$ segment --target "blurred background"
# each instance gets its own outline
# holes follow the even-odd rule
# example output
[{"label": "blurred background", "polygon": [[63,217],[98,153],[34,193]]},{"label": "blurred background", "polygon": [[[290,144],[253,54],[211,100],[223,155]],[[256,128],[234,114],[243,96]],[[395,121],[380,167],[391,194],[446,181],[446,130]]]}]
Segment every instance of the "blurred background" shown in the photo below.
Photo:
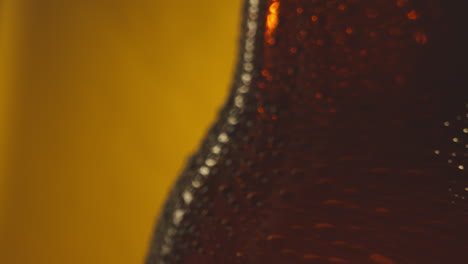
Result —
[{"label": "blurred background", "polygon": [[0,263],[17,264],[111,263],[116,264],[142,263],[147,250],[156,218],[169,188],[182,168],[186,158],[194,150],[215,117],[227,94],[234,67],[242,1],[184,0],[0,0]]}]

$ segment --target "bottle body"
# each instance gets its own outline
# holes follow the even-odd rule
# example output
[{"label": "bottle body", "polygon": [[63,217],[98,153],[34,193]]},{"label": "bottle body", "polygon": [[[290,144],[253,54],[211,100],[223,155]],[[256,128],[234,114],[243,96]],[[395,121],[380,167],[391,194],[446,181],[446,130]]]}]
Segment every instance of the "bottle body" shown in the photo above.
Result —
[{"label": "bottle body", "polygon": [[466,4],[455,6],[438,0],[422,1],[398,0],[362,1],[248,0],[246,4],[238,70],[231,94],[216,123],[178,181],[167,203],[157,228],[148,263],[412,263],[417,264],[460,263],[468,257],[468,217],[466,213],[468,194],[468,176],[465,171],[468,142],[467,95],[465,79],[468,73],[463,63],[468,57],[464,47],[462,12]]}]

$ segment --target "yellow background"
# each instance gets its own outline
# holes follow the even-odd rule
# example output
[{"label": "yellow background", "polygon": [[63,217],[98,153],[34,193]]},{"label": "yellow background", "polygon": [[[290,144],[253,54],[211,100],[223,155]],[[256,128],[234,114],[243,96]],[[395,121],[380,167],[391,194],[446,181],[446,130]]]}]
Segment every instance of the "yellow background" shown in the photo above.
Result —
[{"label": "yellow background", "polygon": [[0,0],[0,245],[0,264],[65,264],[142,263],[158,211],[171,184],[182,167],[187,155],[194,150],[226,97],[234,66],[240,17],[241,0],[229,1],[199,0]]}]

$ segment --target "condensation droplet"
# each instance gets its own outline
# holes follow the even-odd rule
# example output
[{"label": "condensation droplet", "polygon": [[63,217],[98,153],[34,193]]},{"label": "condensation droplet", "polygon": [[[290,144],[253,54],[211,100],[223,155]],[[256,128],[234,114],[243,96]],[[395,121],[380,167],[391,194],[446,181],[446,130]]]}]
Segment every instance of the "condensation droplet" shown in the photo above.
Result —
[{"label": "condensation droplet", "polygon": [[242,96],[236,96],[235,99],[235,105],[240,108],[242,108],[244,105],[244,100]]},{"label": "condensation droplet", "polygon": [[247,93],[249,89],[247,86],[241,86],[238,88],[238,92],[241,93]]},{"label": "condensation droplet", "polygon": [[[252,61],[254,56],[252,52],[245,52],[244,55],[244,60],[248,62],[251,62]],[[245,84],[247,82],[243,79],[241,79],[244,81]],[[246,77],[248,74],[249,76],[251,75],[246,73]]]},{"label": "condensation droplet", "polygon": [[228,123],[232,125],[236,125],[238,122],[237,118],[233,117],[229,117],[228,119]]},{"label": "condensation droplet", "polygon": [[414,39],[415,39],[417,43],[422,44],[426,44],[428,41],[427,35],[425,33],[421,32],[415,32],[414,35]]},{"label": "condensation droplet", "polygon": [[178,209],[174,211],[173,216],[173,222],[175,225],[179,225],[182,220],[185,213],[186,212],[182,209]]},{"label": "condensation droplet", "polygon": [[192,182],[192,186],[195,188],[197,188],[201,187],[202,183],[200,180],[193,180]]},{"label": "condensation droplet", "polygon": [[205,162],[206,165],[210,167],[214,166],[217,162],[215,159],[207,159]]},{"label": "condensation droplet", "polygon": [[410,11],[407,15],[408,19],[413,20],[415,20],[419,18],[419,13],[415,10]]},{"label": "condensation droplet", "polygon": [[247,84],[250,83],[251,79],[252,79],[252,75],[249,73],[244,73],[244,75],[243,73],[241,77],[243,81],[243,82]]},{"label": "condensation droplet", "polygon": [[193,198],[193,196],[191,192],[189,191],[184,191],[182,195],[183,199],[186,204],[190,204],[192,202]]},{"label": "condensation droplet", "polygon": [[201,175],[206,176],[209,174],[210,170],[208,167],[204,166],[202,166],[201,168],[200,166],[199,172]]},{"label": "condensation droplet", "polygon": [[253,64],[249,62],[248,63],[244,63],[243,67],[245,71],[249,72],[253,70]]},{"label": "condensation droplet", "polygon": [[218,137],[218,141],[222,143],[225,143],[229,141],[229,138],[227,134],[225,133],[221,133]]},{"label": "condensation droplet", "polygon": [[212,152],[215,154],[220,154],[221,150],[221,147],[218,145],[216,145],[212,147]]}]

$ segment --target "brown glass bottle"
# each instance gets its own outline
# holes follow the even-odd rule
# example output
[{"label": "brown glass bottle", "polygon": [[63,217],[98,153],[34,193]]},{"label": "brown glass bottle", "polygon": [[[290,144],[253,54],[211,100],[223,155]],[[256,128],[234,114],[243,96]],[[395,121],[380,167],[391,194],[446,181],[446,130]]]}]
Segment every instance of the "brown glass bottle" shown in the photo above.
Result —
[{"label": "brown glass bottle", "polygon": [[182,263],[251,263],[450,264],[468,263],[468,176],[466,172],[468,153],[468,46],[465,17],[468,11],[468,2],[438,0],[246,0],[238,67],[231,94],[212,128],[174,187],[158,223],[147,263],[167,264]]}]

